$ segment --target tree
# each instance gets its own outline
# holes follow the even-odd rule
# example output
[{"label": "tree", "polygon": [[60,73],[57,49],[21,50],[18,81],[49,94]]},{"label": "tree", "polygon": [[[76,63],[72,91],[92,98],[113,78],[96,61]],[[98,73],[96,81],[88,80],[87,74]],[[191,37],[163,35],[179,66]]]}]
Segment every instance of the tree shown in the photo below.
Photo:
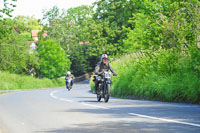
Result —
[{"label": "tree", "polygon": [[12,9],[17,6],[14,4],[12,4],[18,0],[10,0],[8,3],[8,0],[0,0],[0,8],[1,6],[0,11],[0,21],[4,16],[2,15],[6,15],[10,17],[12,16],[11,13],[11,12],[15,11]]},{"label": "tree", "polygon": [[142,8],[136,3],[141,3],[140,0],[100,0],[96,2],[93,5],[97,7],[95,12],[93,16],[94,20],[98,23],[103,23],[103,32],[102,37],[106,37],[105,39],[107,40],[107,44],[111,46],[108,47],[112,47],[114,44],[113,51],[109,53],[112,55],[122,54],[124,52],[122,48],[123,48],[123,39],[127,38],[126,37],[127,31],[122,28],[124,27],[128,27],[132,29],[134,27],[128,22],[129,18],[133,16],[133,14],[137,8]]},{"label": "tree", "polygon": [[[71,8],[66,11],[62,10],[62,12],[59,8],[55,7],[45,12],[45,21],[48,20],[49,26],[44,29],[48,30],[48,34],[49,38],[57,40],[61,45],[72,62],[72,72],[76,75],[80,75],[84,73],[92,71],[99,60],[100,56],[104,53],[111,55],[116,55],[122,47],[119,44],[116,39],[119,35],[121,33],[120,28],[116,26],[112,26],[108,21],[98,20],[94,20],[93,13],[94,15],[93,7],[85,6],[78,6],[80,7]],[[83,44],[82,46],[79,42],[85,43],[87,41],[90,43],[87,45]]]},{"label": "tree", "polygon": [[[38,56],[36,52],[34,51],[35,50],[31,51],[30,45],[26,42],[32,40],[31,35],[31,26],[24,21],[23,20],[25,19],[18,19],[18,21],[15,19],[6,18],[1,21],[0,22],[0,69],[6,71],[8,71],[12,73],[23,74],[33,74],[30,71],[34,70],[39,64],[38,60]],[[35,22],[31,25],[34,27],[33,25],[38,26]],[[24,17],[19,17],[22,18],[26,18]]]},{"label": "tree", "polygon": [[199,2],[194,0],[194,1],[187,0],[183,2],[178,1],[170,1],[160,0],[158,1],[152,1],[154,2],[147,1],[143,2],[143,8],[139,10],[131,17],[129,21],[131,25],[134,25],[134,29],[126,29],[130,31],[129,32],[126,39],[124,39],[124,44],[126,49],[129,49],[129,51],[145,49],[152,49],[156,50],[162,47],[168,49],[173,47],[177,47],[182,48],[185,44],[187,48],[189,44],[195,40],[195,36],[198,31],[197,29],[199,21],[199,13],[195,9],[195,5],[199,5]]},{"label": "tree", "polygon": [[138,8],[138,4],[136,3],[141,3],[140,0],[100,0],[96,2],[95,1],[94,6],[97,6],[94,16],[93,16],[95,20],[99,20],[108,21],[113,27],[113,25],[117,25],[118,27],[122,28],[122,26],[129,27],[127,26],[131,27],[132,26],[128,23],[129,17],[131,17],[133,12]]},{"label": "tree", "polygon": [[32,30],[41,30],[42,28],[43,27],[39,24],[39,20],[35,18],[32,16],[33,17],[22,16],[18,16],[14,18],[13,21],[13,25],[17,28],[19,32],[30,32],[30,34]]},{"label": "tree", "polygon": [[38,45],[37,51],[38,51],[40,63],[40,67],[38,69],[37,67],[37,72],[40,77],[55,78],[57,78],[61,76],[65,75],[66,71],[70,70],[71,63],[69,59],[66,56],[65,52],[61,47],[59,43],[58,43],[54,40],[47,40],[45,41],[40,41]]},{"label": "tree", "polygon": [[96,35],[94,34],[95,36],[91,36],[91,34],[90,27],[94,27],[92,33],[95,29],[94,30],[95,23],[93,19],[92,21],[92,15],[93,11],[92,7],[84,6],[79,6],[81,7],[71,8],[66,11],[62,10],[62,11],[56,7],[54,7],[48,11],[45,12],[45,22],[47,19],[49,23],[49,27],[45,27],[45,30],[48,30],[48,34],[49,38],[54,39],[56,39],[61,45],[72,62],[72,69],[71,71],[76,75],[80,75],[89,71],[91,71],[91,66],[90,68],[88,60],[87,47],[89,47],[85,45],[83,46],[79,44],[79,41],[84,41],[82,42],[89,41],[91,44]]},{"label": "tree", "polygon": [[27,40],[31,40],[31,31],[34,30],[38,30],[43,28],[41,27],[43,26],[39,25],[38,19],[36,19],[33,17],[26,17],[22,16],[18,16],[13,19],[10,18],[6,18],[1,21],[0,22],[0,39],[4,37],[8,37],[12,32],[18,32],[20,34],[24,34],[28,35],[26,36]]},{"label": "tree", "polygon": [[15,32],[9,34],[9,37],[5,37],[1,39],[0,40],[0,70],[7,71],[12,72],[10,73],[24,74],[28,74],[30,69],[36,65],[38,65],[38,59],[36,54],[34,53],[30,53],[30,46],[27,44],[25,39],[24,36],[19,34]]}]

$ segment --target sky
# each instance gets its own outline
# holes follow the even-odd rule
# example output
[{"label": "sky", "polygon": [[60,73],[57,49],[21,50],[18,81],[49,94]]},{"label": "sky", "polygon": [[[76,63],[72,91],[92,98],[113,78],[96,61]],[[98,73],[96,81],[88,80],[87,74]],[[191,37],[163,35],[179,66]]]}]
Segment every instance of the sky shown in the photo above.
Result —
[{"label": "sky", "polygon": [[15,7],[13,13],[12,11],[12,16],[15,17],[19,15],[27,16],[31,16],[30,17],[34,15],[34,17],[38,19],[42,19],[42,13],[43,9],[49,9],[53,7],[53,6],[57,6],[61,9],[67,9],[75,7],[82,5],[91,5],[97,0],[17,0],[16,5],[16,9]]}]

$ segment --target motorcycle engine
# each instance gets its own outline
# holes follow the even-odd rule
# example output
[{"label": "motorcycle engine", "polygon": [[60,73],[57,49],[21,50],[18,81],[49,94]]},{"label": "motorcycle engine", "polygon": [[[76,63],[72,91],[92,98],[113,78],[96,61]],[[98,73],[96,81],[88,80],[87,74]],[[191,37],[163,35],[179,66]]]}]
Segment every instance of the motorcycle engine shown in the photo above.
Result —
[{"label": "motorcycle engine", "polygon": [[101,83],[99,83],[99,89],[102,89],[103,88],[103,84]]}]

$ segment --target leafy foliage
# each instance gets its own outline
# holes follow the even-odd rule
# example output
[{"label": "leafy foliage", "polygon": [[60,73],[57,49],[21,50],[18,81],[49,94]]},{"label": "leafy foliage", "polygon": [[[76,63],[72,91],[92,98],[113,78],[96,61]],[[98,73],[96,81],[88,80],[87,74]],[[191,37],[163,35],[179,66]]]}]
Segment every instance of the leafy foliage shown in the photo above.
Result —
[{"label": "leafy foliage", "polygon": [[[120,77],[114,79],[112,91],[113,95],[120,96],[130,96],[139,98],[154,99],[158,100],[171,101],[195,103],[199,103],[200,100],[199,95],[199,88],[200,84],[199,79],[200,75],[199,74],[199,48],[197,47],[199,44],[199,18],[200,4],[197,0],[191,1],[167,1],[163,0],[153,1],[149,1],[129,0],[133,5],[132,16],[129,17],[129,26],[123,24],[123,31],[128,34],[123,38],[118,39],[118,42],[123,42],[122,51],[129,53],[135,52],[133,54],[123,57],[118,60],[113,62],[113,65]],[[98,15],[95,17],[116,25],[117,21],[113,22],[112,17],[111,10],[107,10],[117,3],[117,1],[102,1],[104,0],[96,2],[102,4],[98,10]],[[111,5],[108,7],[106,9],[106,5]]]},{"label": "leafy foliage", "polygon": [[4,38],[5,37],[9,38],[9,35],[13,33],[26,34],[26,35],[25,39],[30,41],[32,39],[31,36],[31,31],[34,30],[38,30],[42,28],[43,27],[39,25],[39,21],[33,17],[29,17],[19,16],[12,19],[8,18],[4,19],[1,21],[0,22],[0,39]]},{"label": "leafy foliage", "polygon": [[194,41],[198,31],[197,29],[200,15],[198,10],[199,2],[195,1],[187,1],[183,2],[175,1],[170,1],[160,0],[158,1],[152,1],[154,2],[147,1],[143,3],[143,10],[140,10],[131,17],[129,22],[136,28],[132,29],[126,29],[129,30],[127,39],[124,39],[124,43],[126,50],[127,48],[131,51],[143,49],[153,49],[166,48],[179,47],[183,45],[190,44],[191,41]]},{"label": "leafy foliage", "polygon": [[54,40],[49,40],[45,41],[41,41],[39,42],[37,50],[39,55],[40,63],[40,68],[38,68],[39,73],[39,76],[51,78],[56,78],[65,75],[66,71],[70,69],[71,62],[70,61],[67,57],[66,59],[66,55],[64,51],[61,47],[60,44],[56,43],[56,41]]},{"label": "leafy foliage", "polygon": [[17,0],[13,0],[9,1],[7,0],[3,0],[3,3],[1,3],[2,10],[0,7],[0,21],[4,16],[2,15],[6,15],[11,17],[11,12],[15,11],[12,9],[17,6],[14,4]]},{"label": "leafy foliage", "polygon": [[[60,11],[57,7],[53,7],[50,11],[46,11],[44,20],[49,20],[50,27],[45,27],[49,32],[49,38],[53,38],[60,42],[62,47],[66,52],[72,62],[72,72],[76,75],[80,75],[86,72],[92,71],[99,60],[101,54],[106,53],[112,56],[118,53],[121,46],[117,43],[113,43],[116,38],[119,35],[120,31],[115,25],[115,29],[110,28],[110,23],[99,20],[98,21],[94,20],[92,16],[93,16],[94,12],[92,7],[84,6],[79,6],[81,7],[72,8],[66,11]],[[80,42],[84,42],[82,47]],[[90,43],[85,45],[86,42]]]},{"label": "leafy foliage", "polygon": [[[42,21],[31,18],[20,16],[13,19],[4,19],[0,21],[0,43],[1,51],[0,60],[2,64],[0,66],[2,70],[18,73],[28,73],[31,68],[36,68],[37,76],[51,78],[62,76],[71,67],[71,72],[77,76],[89,72],[93,70],[99,60],[101,54],[105,53],[109,55],[109,59],[113,60],[113,65],[120,77],[114,78],[112,91],[113,95],[122,96],[132,96],[142,98],[171,101],[195,103],[199,103],[200,99],[199,89],[200,65],[200,54],[199,50],[200,46],[200,2],[197,0],[186,0],[182,1],[178,0],[112,0],[98,0],[91,6],[81,6],[65,10],[61,10],[55,6],[49,10],[44,11],[44,17]],[[29,32],[33,29],[40,29],[43,28],[40,34],[39,40],[44,40],[39,42],[38,47],[38,52],[30,53],[29,48],[24,42],[31,40]],[[45,31],[48,31],[48,36],[44,38],[41,34]],[[45,26],[40,26],[41,22],[45,23]],[[120,56],[124,54],[130,54],[125,56]]]},{"label": "leafy foliage", "polygon": [[12,72],[13,73],[24,74],[29,73],[29,67],[32,66],[36,65],[38,64],[38,60],[35,53],[30,54],[30,48],[25,39],[24,40],[24,36],[17,33],[13,33],[9,35],[9,38],[7,37],[0,40],[0,59],[1,65],[0,69],[6,71]]},{"label": "leafy foliage", "polygon": [[[16,17],[18,18],[11,19],[7,18],[0,21],[0,62],[1,60],[0,70],[8,71],[13,73],[22,74],[34,74],[34,68],[39,65],[38,58],[38,56],[36,52],[31,50],[30,45],[26,42],[32,40],[31,36],[31,32],[30,31],[35,27],[31,27],[32,23],[29,24],[29,22],[37,22],[37,20],[33,18],[26,17],[27,22],[25,21],[24,17]],[[40,25],[36,24],[34,25],[37,27]]]},{"label": "leafy foliage", "polygon": [[42,26],[40,24],[40,20],[37,19],[32,16],[33,17],[18,16],[14,18],[13,21],[13,25],[15,25],[15,26],[18,30],[18,31],[22,33],[23,32],[31,32],[33,30],[41,30],[42,28]]},{"label": "leafy foliage", "polygon": [[124,56],[119,59],[111,63],[119,76],[113,79],[113,84],[112,88],[111,93],[116,96],[123,96],[128,97],[130,96],[134,98],[141,98],[158,100],[165,101],[183,102],[194,103],[200,103],[200,91],[199,87],[200,83],[200,79],[199,77],[200,71],[194,71],[193,59],[190,55],[189,50],[181,54],[177,53],[176,49],[165,50],[163,49],[156,52],[155,51],[153,56],[149,55],[149,51],[144,51],[142,54],[138,53],[133,54]]}]

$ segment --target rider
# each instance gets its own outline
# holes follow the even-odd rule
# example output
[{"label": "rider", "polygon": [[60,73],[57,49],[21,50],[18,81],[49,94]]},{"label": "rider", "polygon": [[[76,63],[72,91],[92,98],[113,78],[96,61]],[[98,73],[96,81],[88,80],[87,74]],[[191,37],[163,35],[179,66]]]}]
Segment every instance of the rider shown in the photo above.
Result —
[{"label": "rider", "polygon": [[75,78],[73,74],[72,75],[70,71],[68,71],[65,77],[66,83],[66,89],[68,84],[68,79],[71,78],[72,79],[71,82],[71,86],[72,88],[73,84]]},{"label": "rider", "polygon": [[[118,76],[117,75],[114,71],[111,65],[108,61],[108,57],[107,54],[103,54],[101,58],[101,60],[97,65],[95,68],[95,74],[96,74],[101,77],[102,77],[105,71],[109,71],[110,70],[113,74],[114,76]],[[98,81],[99,80],[95,80],[95,89],[94,93],[96,94],[97,93]]]}]

